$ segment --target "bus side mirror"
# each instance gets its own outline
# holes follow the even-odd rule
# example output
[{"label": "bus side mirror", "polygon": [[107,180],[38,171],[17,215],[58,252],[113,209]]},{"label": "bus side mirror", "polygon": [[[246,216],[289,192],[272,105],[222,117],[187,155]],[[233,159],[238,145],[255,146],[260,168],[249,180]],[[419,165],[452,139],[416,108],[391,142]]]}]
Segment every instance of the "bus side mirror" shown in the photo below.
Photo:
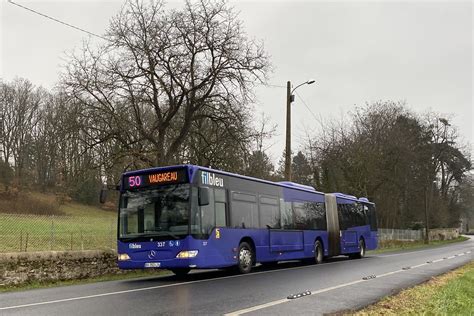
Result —
[{"label": "bus side mirror", "polygon": [[209,205],[209,188],[205,187],[199,187],[198,194],[198,202],[199,206],[202,206]]},{"label": "bus side mirror", "polygon": [[102,205],[103,204],[107,201],[107,193],[108,189],[106,188],[102,188],[100,192],[99,201]]}]

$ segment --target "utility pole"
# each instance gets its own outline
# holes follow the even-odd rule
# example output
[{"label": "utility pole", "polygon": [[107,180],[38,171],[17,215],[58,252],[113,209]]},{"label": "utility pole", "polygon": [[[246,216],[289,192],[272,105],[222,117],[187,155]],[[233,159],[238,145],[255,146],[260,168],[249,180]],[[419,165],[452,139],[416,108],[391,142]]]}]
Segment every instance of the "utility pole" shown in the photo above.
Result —
[{"label": "utility pole", "polygon": [[297,86],[293,89],[291,89],[291,83],[289,80],[287,83],[287,88],[286,103],[287,107],[286,128],[286,137],[285,158],[285,181],[292,181],[291,158],[291,104],[294,100],[293,92],[299,87],[303,85],[309,84],[313,84],[316,80],[309,80],[302,83]]},{"label": "utility pole", "polygon": [[292,177],[291,166],[291,104],[292,100],[291,89],[291,83],[289,80],[287,83],[287,90],[286,103],[287,107],[286,122],[286,136],[285,159],[285,180],[290,181],[291,181]]}]

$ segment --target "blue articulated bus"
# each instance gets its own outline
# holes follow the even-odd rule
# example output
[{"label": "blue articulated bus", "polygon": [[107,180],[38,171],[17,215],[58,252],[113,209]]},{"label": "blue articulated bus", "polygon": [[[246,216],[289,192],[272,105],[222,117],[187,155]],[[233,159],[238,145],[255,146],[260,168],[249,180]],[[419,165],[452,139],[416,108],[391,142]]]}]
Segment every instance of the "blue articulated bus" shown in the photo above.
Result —
[{"label": "blue articulated bus", "polygon": [[311,187],[290,182],[272,182],[194,165],[180,165],[127,172],[123,174],[120,189],[118,232],[118,266],[123,269],[136,269],[153,268],[168,269],[179,275],[187,274],[191,269],[237,267],[241,273],[248,273],[256,263],[267,264],[288,260],[307,259],[319,264],[325,257],[345,255],[355,258],[363,257],[366,250],[377,248],[377,233],[375,205],[366,199],[338,193],[324,194]]}]

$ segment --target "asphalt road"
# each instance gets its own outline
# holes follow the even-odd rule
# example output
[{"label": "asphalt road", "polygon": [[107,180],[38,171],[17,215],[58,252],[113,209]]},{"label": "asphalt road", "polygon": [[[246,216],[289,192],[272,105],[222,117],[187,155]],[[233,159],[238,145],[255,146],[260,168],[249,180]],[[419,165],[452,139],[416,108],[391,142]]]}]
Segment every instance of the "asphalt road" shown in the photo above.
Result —
[{"label": "asphalt road", "polygon": [[[221,314],[271,315],[308,314],[313,315],[360,308],[402,289],[422,282],[432,277],[460,266],[474,259],[474,238],[467,241],[429,249],[374,255],[358,260],[350,260],[344,257],[333,258],[320,265],[306,265],[296,262],[280,263],[277,268],[270,269],[257,266],[252,274],[238,275],[222,271],[197,271],[182,279],[171,276],[152,277],[132,280],[116,281],[0,294],[0,315],[126,315],[191,314],[208,315]],[[311,294],[300,298],[288,299],[289,295],[300,293],[309,290]]]}]

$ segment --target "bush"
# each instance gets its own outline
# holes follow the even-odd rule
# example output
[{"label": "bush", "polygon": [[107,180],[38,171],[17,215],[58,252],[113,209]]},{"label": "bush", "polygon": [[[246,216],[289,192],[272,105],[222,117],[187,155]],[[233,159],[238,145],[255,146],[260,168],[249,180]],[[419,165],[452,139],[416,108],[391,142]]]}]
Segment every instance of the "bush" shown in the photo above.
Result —
[{"label": "bush", "polygon": [[79,182],[74,185],[71,185],[70,192],[70,196],[76,201],[80,203],[91,205],[97,205],[99,201],[99,195],[102,185],[100,181],[96,179],[92,178],[88,178],[83,181]]},{"label": "bush", "polygon": [[11,167],[7,162],[2,162],[4,161],[0,160],[0,183],[4,185],[7,190],[9,188],[7,187],[11,184],[14,173],[12,168]]},{"label": "bush", "polygon": [[65,215],[59,208],[59,204],[55,197],[39,197],[29,193],[18,192],[14,193],[10,192],[5,192],[0,195],[0,213],[15,214],[24,214],[47,215]]},{"label": "bush", "polygon": [[424,229],[424,223],[420,222],[416,222],[412,224],[409,228],[412,230],[419,230]]}]

